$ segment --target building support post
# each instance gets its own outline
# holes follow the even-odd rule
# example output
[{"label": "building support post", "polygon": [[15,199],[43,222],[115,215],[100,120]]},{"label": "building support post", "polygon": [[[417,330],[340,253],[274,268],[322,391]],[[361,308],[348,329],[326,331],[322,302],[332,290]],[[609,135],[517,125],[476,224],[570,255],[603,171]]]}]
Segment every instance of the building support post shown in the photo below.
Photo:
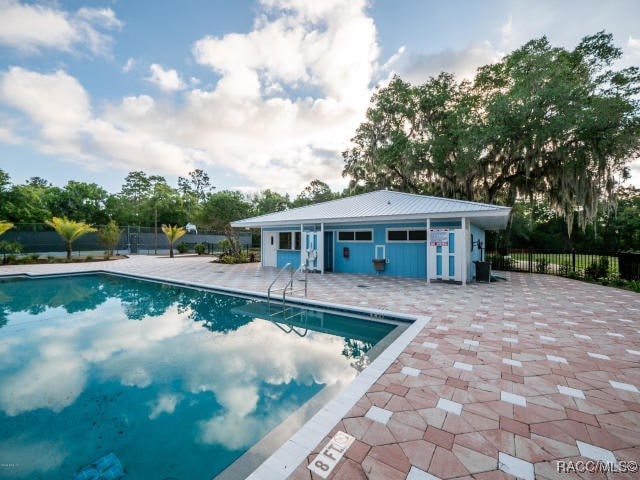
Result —
[{"label": "building support post", "polygon": [[318,240],[318,259],[319,267],[321,274],[324,274],[324,222],[321,222],[320,227],[320,236]]},{"label": "building support post", "polygon": [[426,238],[426,243],[425,247],[426,251],[426,269],[427,285],[430,285],[430,272],[431,266],[429,256],[430,250],[429,246],[430,238],[430,218],[426,218],[426,229],[427,233]]},{"label": "building support post", "polygon": [[463,246],[462,265],[462,286],[466,285],[467,281],[468,260],[469,252],[469,247],[467,239],[468,235],[467,228],[467,221],[466,217],[462,217],[461,221],[463,236],[462,242]]},{"label": "building support post", "polygon": [[[304,224],[301,223],[300,228],[301,235],[300,236],[300,242],[301,244],[299,245],[300,249],[300,264],[298,268],[302,267],[303,263],[304,263],[306,269],[307,265],[306,259],[307,257],[306,252],[306,248],[305,248],[304,249],[302,245],[305,244],[305,246],[306,247],[305,241],[304,228]],[[293,241],[295,241],[295,234],[294,237]]]}]

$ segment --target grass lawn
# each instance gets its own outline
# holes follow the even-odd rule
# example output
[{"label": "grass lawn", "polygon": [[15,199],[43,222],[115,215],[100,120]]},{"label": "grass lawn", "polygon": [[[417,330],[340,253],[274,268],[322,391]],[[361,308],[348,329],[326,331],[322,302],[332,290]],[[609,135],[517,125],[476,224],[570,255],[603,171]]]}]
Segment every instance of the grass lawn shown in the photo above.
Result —
[{"label": "grass lawn", "polygon": [[[545,259],[549,265],[548,270],[554,270],[563,265],[572,266],[572,253],[534,253],[531,255],[532,263],[532,268],[535,272],[536,265],[540,260]],[[594,262],[598,263],[602,256],[595,254],[575,254],[575,266],[576,270],[583,270]],[[619,273],[617,256],[603,256],[609,260],[609,273]],[[529,262],[529,253],[511,253],[511,258],[519,262]]]}]

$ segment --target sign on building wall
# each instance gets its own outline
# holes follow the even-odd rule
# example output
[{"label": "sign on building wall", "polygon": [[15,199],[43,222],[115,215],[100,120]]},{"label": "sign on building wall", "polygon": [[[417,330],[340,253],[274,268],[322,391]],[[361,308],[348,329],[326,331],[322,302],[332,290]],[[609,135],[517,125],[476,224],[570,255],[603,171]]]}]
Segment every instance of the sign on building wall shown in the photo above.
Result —
[{"label": "sign on building wall", "polygon": [[449,240],[449,229],[430,229],[430,246],[448,246]]}]

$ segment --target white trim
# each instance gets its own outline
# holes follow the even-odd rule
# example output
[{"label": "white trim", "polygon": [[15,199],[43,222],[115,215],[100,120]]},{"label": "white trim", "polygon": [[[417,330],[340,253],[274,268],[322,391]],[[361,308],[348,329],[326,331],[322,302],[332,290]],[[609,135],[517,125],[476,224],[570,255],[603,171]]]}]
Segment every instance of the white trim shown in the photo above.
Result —
[{"label": "white trim", "polygon": [[[320,218],[289,219],[270,221],[251,220],[251,219],[237,221],[231,223],[231,227],[270,227],[285,226],[302,222],[309,223],[320,223],[322,222],[331,224],[360,223],[392,223],[412,221],[424,221],[425,213],[419,213],[417,214],[405,214],[359,217],[329,218],[324,217]],[[459,218],[463,216],[470,218],[492,217],[508,219],[510,211],[510,207],[498,207],[497,209],[486,211],[472,211],[446,212],[429,214],[429,218],[436,220],[448,219],[454,221],[459,221]]]}]

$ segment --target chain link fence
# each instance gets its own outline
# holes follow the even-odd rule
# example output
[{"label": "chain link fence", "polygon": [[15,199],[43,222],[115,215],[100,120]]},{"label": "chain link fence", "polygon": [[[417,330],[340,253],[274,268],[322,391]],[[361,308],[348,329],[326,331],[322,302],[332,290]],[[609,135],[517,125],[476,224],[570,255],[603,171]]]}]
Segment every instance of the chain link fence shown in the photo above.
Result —
[{"label": "chain link fence", "polygon": [[[0,250],[4,253],[19,253],[30,254],[35,253],[45,256],[55,256],[66,255],[65,244],[59,235],[50,227],[46,224],[41,223],[15,224],[15,226],[0,237]],[[143,254],[151,255],[156,254],[167,254],[169,250],[169,244],[168,240],[160,228],[132,226],[120,227],[122,231],[119,243],[113,254],[124,254],[128,255]],[[185,244],[188,251],[193,251],[196,244],[205,244],[208,253],[216,253],[220,251],[219,246],[222,241],[227,239],[224,232],[208,231],[198,231],[198,233],[189,232],[174,243],[174,249],[181,244]],[[88,233],[73,242],[73,254],[78,256],[83,255],[101,255],[106,248],[100,243],[98,233]],[[250,232],[240,232],[238,236],[242,248],[247,249],[251,247],[252,239]]]}]

